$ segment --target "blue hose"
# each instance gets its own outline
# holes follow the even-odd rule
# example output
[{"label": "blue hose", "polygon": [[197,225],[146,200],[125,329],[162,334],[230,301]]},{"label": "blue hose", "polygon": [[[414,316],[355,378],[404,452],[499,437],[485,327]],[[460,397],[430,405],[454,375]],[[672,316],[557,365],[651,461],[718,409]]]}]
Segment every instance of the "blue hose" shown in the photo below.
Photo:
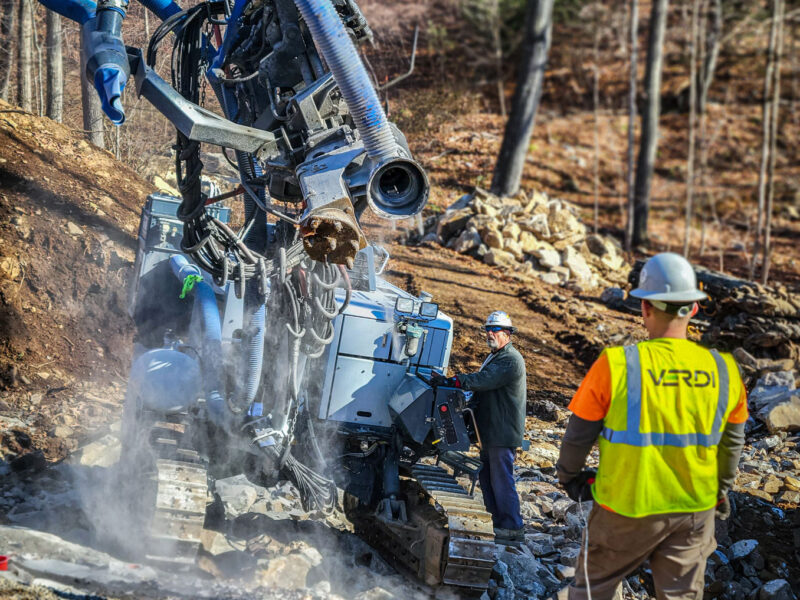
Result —
[{"label": "blue hose", "polygon": [[[201,316],[203,329],[203,347],[201,355],[203,359],[203,373],[204,385],[207,396],[207,406],[210,413],[215,420],[221,419],[224,415],[225,401],[220,391],[222,387],[220,370],[218,366],[219,362],[222,358],[222,345],[221,323],[215,294],[211,286],[206,281],[199,281],[194,285],[195,303]],[[170,260],[171,269],[181,283],[190,275],[202,276],[201,270],[196,265],[190,264],[184,255],[174,255]]]},{"label": "blue hose", "polygon": [[390,128],[382,106],[353,43],[344,26],[331,0],[295,0],[296,5],[301,14],[332,73],[360,133],[368,156],[377,162],[396,156],[398,145]]}]

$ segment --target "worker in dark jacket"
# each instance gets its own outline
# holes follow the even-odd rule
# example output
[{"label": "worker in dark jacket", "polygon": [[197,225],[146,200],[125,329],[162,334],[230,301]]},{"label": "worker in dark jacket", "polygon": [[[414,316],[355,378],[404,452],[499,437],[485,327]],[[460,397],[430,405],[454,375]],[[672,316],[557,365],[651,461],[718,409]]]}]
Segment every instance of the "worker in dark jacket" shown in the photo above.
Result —
[{"label": "worker in dark jacket", "polygon": [[511,336],[515,329],[510,318],[505,312],[498,311],[491,314],[484,325],[486,340],[491,351],[478,372],[457,375],[452,382],[463,390],[474,392],[473,403],[477,425],[481,440],[481,459],[483,466],[480,475],[480,483],[486,508],[492,514],[497,542],[510,543],[524,541],[524,533],[519,500],[515,485],[513,469],[516,448],[522,445],[525,419],[526,397],[526,371],[524,359],[511,342]]}]

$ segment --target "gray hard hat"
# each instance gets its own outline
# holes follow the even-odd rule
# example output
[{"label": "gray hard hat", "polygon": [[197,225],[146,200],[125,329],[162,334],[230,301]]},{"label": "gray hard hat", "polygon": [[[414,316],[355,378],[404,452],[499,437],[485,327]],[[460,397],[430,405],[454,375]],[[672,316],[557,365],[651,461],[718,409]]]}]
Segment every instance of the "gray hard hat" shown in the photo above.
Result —
[{"label": "gray hard hat", "polygon": [[680,304],[702,300],[708,297],[706,293],[698,289],[694,270],[688,261],[683,257],[674,253],[660,253],[648,259],[640,273],[638,287],[630,292],[631,296],[640,299]]}]

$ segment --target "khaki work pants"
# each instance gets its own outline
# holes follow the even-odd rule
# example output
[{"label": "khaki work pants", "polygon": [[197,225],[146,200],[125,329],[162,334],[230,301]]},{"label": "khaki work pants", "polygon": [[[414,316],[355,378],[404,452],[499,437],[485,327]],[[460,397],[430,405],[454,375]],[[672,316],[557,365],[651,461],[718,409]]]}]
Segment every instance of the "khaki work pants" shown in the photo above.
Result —
[{"label": "khaki work pants", "polygon": [[[702,600],[706,561],[716,547],[714,532],[714,509],[696,513],[677,513],[636,518],[625,517],[602,508],[595,503],[590,513],[584,535],[589,535],[587,567],[592,600],[612,600],[621,581],[648,559],[653,577],[658,600]],[[584,544],[582,544],[574,582],[569,589],[568,600],[588,599],[584,569]]]}]

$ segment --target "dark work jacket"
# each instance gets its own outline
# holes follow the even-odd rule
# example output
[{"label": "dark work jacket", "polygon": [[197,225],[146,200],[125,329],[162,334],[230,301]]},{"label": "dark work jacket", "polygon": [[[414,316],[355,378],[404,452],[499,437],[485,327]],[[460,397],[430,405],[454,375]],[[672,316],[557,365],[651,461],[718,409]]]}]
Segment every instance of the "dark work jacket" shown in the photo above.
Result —
[{"label": "dark work jacket", "polygon": [[524,359],[516,348],[509,342],[492,357],[488,364],[477,372],[457,376],[463,390],[474,391],[473,404],[478,404],[474,411],[483,447],[508,447],[515,448],[522,445],[524,430],[526,407],[526,369]]}]

